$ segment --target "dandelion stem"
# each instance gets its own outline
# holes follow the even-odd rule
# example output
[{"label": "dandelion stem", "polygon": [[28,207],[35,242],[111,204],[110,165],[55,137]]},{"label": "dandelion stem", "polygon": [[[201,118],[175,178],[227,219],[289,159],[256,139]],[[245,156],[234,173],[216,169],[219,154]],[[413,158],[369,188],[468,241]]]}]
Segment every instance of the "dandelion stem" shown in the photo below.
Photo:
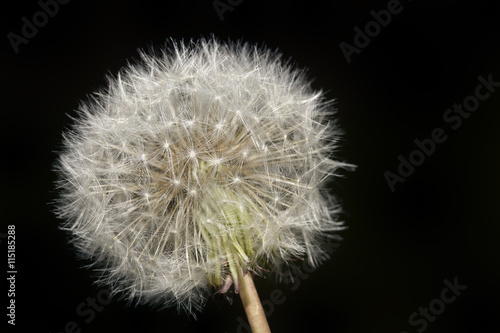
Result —
[{"label": "dandelion stem", "polygon": [[245,274],[240,274],[239,285],[240,283],[240,292],[239,293],[247,316],[252,332],[253,333],[269,333],[271,332],[266,318],[265,313],[260,300],[252,278],[249,273]]}]

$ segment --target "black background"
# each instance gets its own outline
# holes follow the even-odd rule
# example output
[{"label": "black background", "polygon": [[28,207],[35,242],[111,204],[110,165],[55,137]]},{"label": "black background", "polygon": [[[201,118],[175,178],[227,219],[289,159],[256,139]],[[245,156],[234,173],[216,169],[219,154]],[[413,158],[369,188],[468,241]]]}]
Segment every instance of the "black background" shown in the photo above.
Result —
[{"label": "black background", "polygon": [[[59,7],[59,12],[15,53],[6,35],[10,32],[20,34],[23,15],[30,20],[40,8],[36,1],[9,1],[1,5],[1,98],[0,163],[1,223],[0,233],[6,234],[8,223],[16,226],[17,269],[16,292],[16,331],[64,332],[66,322],[75,321],[82,332],[244,332],[236,318],[245,316],[239,299],[235,297],[233,305],[211,299],[196,321],[170,310],[159,311],[145,307],[134,308],[114,299],[92,318],[77,315],[76,308],[101,291],[68,245],[49,204],[57,195],[52,182],[56,177],[51,168],[60,148],[61,134],[81,99],[106,84],[105,74],[114,73],[137,55],[137,49],[161,45],[168,37],[189,39],[212,34],[219,38],[261,43],[280,49],[286,58],[292,57],[298,66],[308,68],[315,88],[327,90],[327,97],[337,99],[339,122],[346,133],[345,142],[337,157],[360,166],[336,182],[333,189],[342,198],[349,230],[343,232],[344,242],[331,259],[293,290],[270,279],[255,282],[263,300],[277,287],[287,300],[275,306],[268,320],[273,332],[415,332],[423,326],[410,326],[409,315],[440,297],[446,279],[469,287],[432,322],[428,323],[425,332],[500,332],[499,213],[500,87],[454,131],[442,119],[444,111],[474,93],[480,75],[500,82],[500,5],[498,1],[403,1],[403,9],[348,64],[338,44],[342,42],[353,44],[356,26],[362,29],[373,19],[369,11],[387,9],[387,1],[335,1],[335,5],[317,1],[242,1],[220,19],[211,1],[72,1]],[[384,178],[384,171],[397,172],[399,155],[406,157],[416,148],[414,140],[428,138],[437,126],[446,130],[447,138],[393,193]],[[2,260],[2,272],[6,272],[6,238],[1,238]],[[0,294],[6,300],[7,286],[3,277]],[[4,300],[1,317],[3,326],[7,320]]]}]

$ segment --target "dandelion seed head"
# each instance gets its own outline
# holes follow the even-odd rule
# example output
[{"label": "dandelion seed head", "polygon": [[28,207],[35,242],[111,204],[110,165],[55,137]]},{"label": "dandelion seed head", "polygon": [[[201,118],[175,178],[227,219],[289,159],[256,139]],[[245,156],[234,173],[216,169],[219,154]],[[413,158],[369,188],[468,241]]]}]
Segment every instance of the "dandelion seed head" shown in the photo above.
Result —
[{"label": "dandelion seed head", "polygon": [[295,258],[306,258],[314,267],[325,259],[324,241],[343,227],[337,220],[339,211],[332,194],[324,190],[326,180],[335,176],[338,170],[350,165],[330,158],[340,132],[330,119],[334,111],[322,94],[313,90],[302,72],[284,63],[276,52],[244,44],[220,43],[214,40],[201,40],[188,44],[172,42],[171,47],[152,55],[142,53],[139,63],[127,67],[109,81],[109,86],[81,105],[76,123],[64,136],[64,149],[59,157],[57,170],[61,176],[58,185],[62,190],[57,210],[81,255],[94,261],[101,274],[99,281],[127,299],[163,306],[175,306],[190,313],[201,308],[212,293],[227,289],[228,283],[237,283],[240,270],[263,274],[265,269],[281,275]]}]

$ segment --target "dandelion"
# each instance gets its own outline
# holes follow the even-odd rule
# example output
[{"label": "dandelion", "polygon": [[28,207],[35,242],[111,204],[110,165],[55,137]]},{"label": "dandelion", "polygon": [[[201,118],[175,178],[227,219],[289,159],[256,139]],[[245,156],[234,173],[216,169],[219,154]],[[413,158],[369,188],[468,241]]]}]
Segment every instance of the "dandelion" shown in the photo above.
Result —
[{"label": "dandelion", "polygon": [[351,165],[330,158],[340,133],[330,117],[334,111],[321,92],[313,91],[303,72],[282,61],[278,53],[241,43],[222,43],[209,39],[188,44],[172,42],[171,47],[149,55],[143,52],[138,63],[129,65],[109,81],[108,87],[98,92],[79,108],[79,116],[71,129],[64,134],[64,147],[57,164],[61,194],[57,208],[57,215],[66,221],[63,228],[69,230],[74,244],[84,258],[91,259],[100,273],[98,281],[126,299],[163,306],[173,306],[192,314],[199,310],[213,293],[225,293],[231,288],[240,293],[253,329],[267,326],[263,313],[251,278],[271,272],[281,277],[299,257],[305,259],[314,267],[328,257],[323,246],[328,238],[336,237],[343,224],[336,219],[340,210],[332,195],[324,190],[325,181]]}]

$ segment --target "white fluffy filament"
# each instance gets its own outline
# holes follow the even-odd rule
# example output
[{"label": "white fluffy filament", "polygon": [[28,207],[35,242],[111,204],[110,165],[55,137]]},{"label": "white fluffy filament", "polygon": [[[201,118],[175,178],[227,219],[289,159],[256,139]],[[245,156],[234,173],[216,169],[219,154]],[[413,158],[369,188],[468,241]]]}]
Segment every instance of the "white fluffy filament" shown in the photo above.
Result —
[{"label": "white fluffy filament", "polygon": [[263,269],[283,274],[292,259],[306,258],[314,267],[326,257],[321,242],[343,227],[335,220],[339,211],[331,195],[322,191],[326,179],[347,164],[329,158],[340,131],[328,119],[333,113],[330,103],[324,100],[322,93],[313,91],[302,73],[283,63],[277,53],[244,44],[223,44],[213,40],[202,40],[190,44],[172,43],[173,51],[152,55],[143,54],[139,64],[130,65],[109,81],[109,86],[80,107],[80,115],[72,129],[65,134],[65,146],[58,163],[62,193],[57,210],[59,216],[67,221],[64,227],[74,235],[73,240],[83,256],[94,260],[101,273],[100,280],[129,299],[166,306],[176,305],[188,312],[199,310],[213,291],[225,292],[234,282],[236,289],[239,273],[249,271],[259,274]]}]

